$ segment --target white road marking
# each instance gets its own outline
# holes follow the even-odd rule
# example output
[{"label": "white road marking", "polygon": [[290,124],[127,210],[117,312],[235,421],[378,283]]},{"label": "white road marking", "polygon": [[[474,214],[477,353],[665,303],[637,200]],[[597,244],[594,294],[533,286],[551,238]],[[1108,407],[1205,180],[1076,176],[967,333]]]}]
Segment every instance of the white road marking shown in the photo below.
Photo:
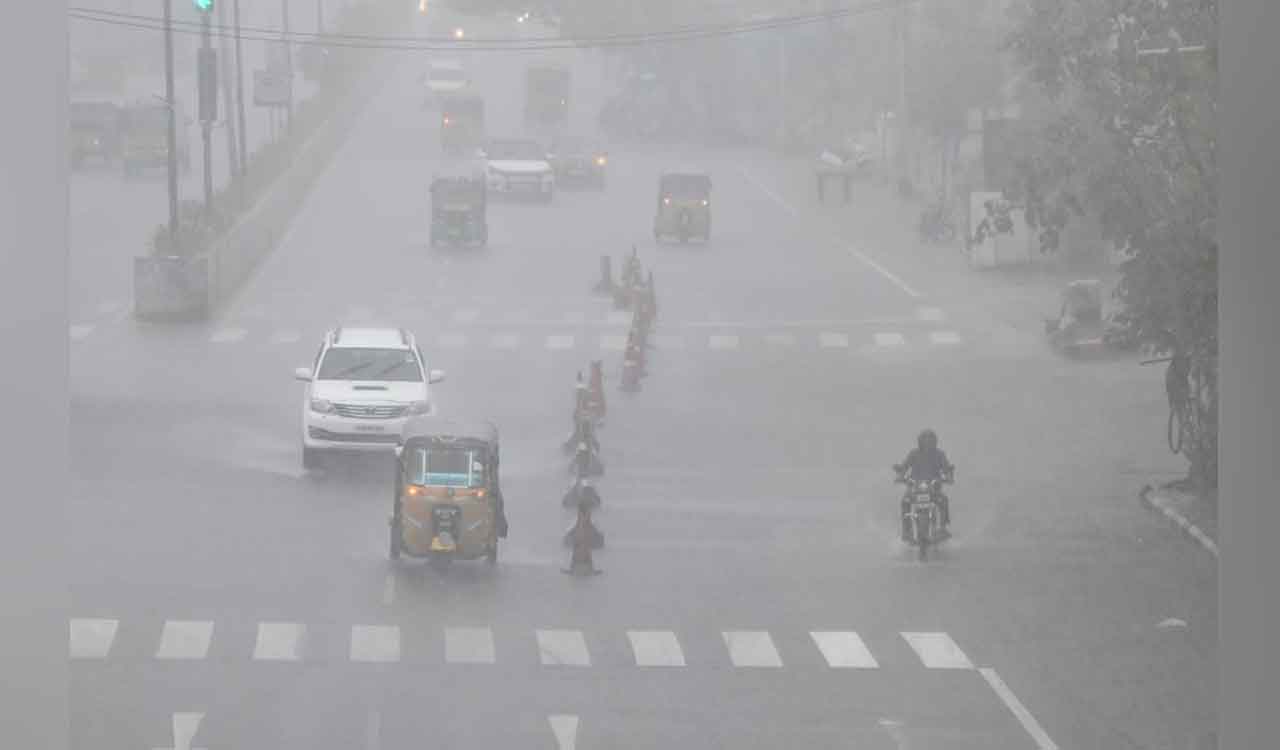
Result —
[{"label": "white road marking", "polygon": [[518,348],[520,344],[519,336],[511,334],[502,334],[493,337],[490,343],[492,348],[506,350],[510,350]]},{"label": "white road marking", "polygon": [[852,247],[848,250],[854,257],[869,267],[876,271],[911,297],[918,298],[923,296],[877,262],[857,249]]},{"label": "white road marking", "polygon": [[452,317],[455,323],[470,323],[475,321],[479,315],[479,311],[472,309],[461,309],[459,310],[455,310]]},{"label": "white road marking", "polygon": [[784,199],[765,185],[764,183],[756,178],[744,168],[739,167],[738,171],[742,174],[744,178],[794,217],[799,217],[799,212]]},{"label": "white road marking", "polygon": [[388,573],[384,582],[382,600],[384,605],[390,605],[394,603],[396,595],[396,581],[394,573]]},{"label": "white road marking", "polygon": [[210,337],[210,342],[216,344],[235,343],[240,341],[247,335],[247,331],[242,328],[226,328],[217,331]]},{"label": "white road marking", "polygon": [[902,722],[895,720],[886,718],[882,718],[877,722],[880,727],[886,731],[899,750],[911,750],[908,741],[902,731]]},{"label": "white road marking", "polygon": [[279,344],[291,344],[299,342],[301,338],[300,332],[292,330],[281,330],[275,332],[272,337],[272,343]]},{"label": "white road marking", "polygon": [[212,621],[166,621],[163,628],[160,644],[154,658],[165,660],[200,660],[206,657],[210,646],[214,625]]},{"label": "white road marking", "polygon": [[943,632],[902,632],[901,635],[918,655],[925,666],[931,669],[973,669],[973,665],[969,659],[948,634]]},{"label": "white road marking", "polygon": [[356,625],[351,627],[350,660],[356,662],[390,663],[400,661],[400,631],[398,626],[384,626]]},{"label": "white road marking", "polygon": [[1015,716],[1037,744],[1038,750],[1058,750],[1058,747],[1038,723],[1034,717],[1017,698],[994,670],[989,668],[982,668],[978,671]]},{"label": "white road marking", "polygon": [[627,325],[631,323],[633,316],[632,312],[615,310],[609,312],[607,318],[609,325]]},{"label": "white road marking", "polygon": [[739,337],[735,335],[711,335],[708,340],[709,347],[714,350],[724,350],[737,349],[739,344]]},{"label": "white road marking", "polygon": [[933,331],[930,335],[931,342],[936,345],[953,345],[961,343],[961,338],[956,332],[950,331]]},{"label": "white road marking", "polygon": [[905,339],[900,333],[876,333],[874,336],[877,347],[886,348],[898,348],[905,345]]},{"label": "white road marking", "polygon": [[107,301],[98,305],[97,310],[99,315],[108,316],[118,311],[123,307],[123,303],[116,301]]},{"label": "white road marking", "polygon": [[450,663],[493,664],[496,658],[492,632],[489,628],[445,628],[446,661]]},{"label": "white road marking", "polygon": [[80,325],[71,325],[69,328],[69,335],[72,340],[82,340],[92,333],[94,325],[82,324]]},{"label": "white road marking", "polygon": [[775,647],[768,632],[764,631],[727,631],[722,633],[733,664],[738,667],[754,667],[779,668],[783,666],[780,656]]},{"label": "white road marking", "polygon": [[380,750],[381,746],[380,730],[381,726],[381,719],[380,712],[372,708],[368,715],[366,727],[366,737],[365,750]]},{"label": "white road marking", "polygon": [[540,630],[536,633],[542,665],[571,666],[590,667],[590,659],[583,633],[577,630]]},{"label": "white road marking", "polygon": [[173,750],[188,750],[204,716],[203,712],[183,712],[173,714],[172,723],[174,742]]},{"label": "white road marking", "polygon": [[810,634],[831,668],[848,668],[877,669],[879,665],[858,634],[851,631],[818,631]]},{"label": "white road marking", "polygon": [[579,725],[579,718],[574,715],[550,715],[548,719],[558,745],[559,750],[575,750],[576,744],[576,736]]},{"label": "white road marking", "polygon": [[685,341],[683,337],[674,335],[654,335],[654,343],[655,347],[661,349],[681,349],[685,348]]},{"label": "white road marking", "polygon": [[941,309],[933,307],[923,307],[916,311],[918,320],[929,322],[940,322],[945,320],[945,314]]},{"label": "white road marking", "polygon": [[574,336],[569,335],[552,335],[547,337],[546,342],[546,348],[552,350],[562,350],[573,349],[575,342]]},{"label": "white road marking", "polygon": [[767,334],[765,339],[768,344],[776,346],[791,346],[796,343],[796,339],[794,335],[790,334]]},{"label": "white road marking", "polygon": [[306,631],[306,625],[294,623],[259,623],[253,659],[260,661],[297,661],[301,659]]},{"label": "white road marking", "polygon": [[601,336],[600,341],[600,345],[602,349],[610,351],[623,351],[626,346],[627,336],[607,335],[609,336]]},{"label": "white road marking", "polygon": [[460,349],[465,347],[467,342],[466,336],[462,334],[442,334],[438,339],[438,344],[441,348],[450,349]]},{"label": "white road marking", "polygon": [[845,334],[829,332],[820,333],[819,340],[821,348],[847,348],[849,344],[848,336]]},{"label": "white road marking", "polygon": [[650,666],[683,667],[686,661],[675,633],[670,631],[628,631],[628,635],[635,657],[637,666]]},{"label": "white road marking", "polygon": [[71,659],[104,659],[108,656],[118,630],[118,621],[113,619],[72,619],[69,623],[69,654]]}]

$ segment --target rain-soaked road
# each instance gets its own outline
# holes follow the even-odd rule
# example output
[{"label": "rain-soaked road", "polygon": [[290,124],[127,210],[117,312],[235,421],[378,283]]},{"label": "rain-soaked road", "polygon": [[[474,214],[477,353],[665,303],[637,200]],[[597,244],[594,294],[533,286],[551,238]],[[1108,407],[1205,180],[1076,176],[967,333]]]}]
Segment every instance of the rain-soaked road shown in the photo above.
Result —
[{"label": "rain-soaked road", "polygon": [[[438,157],[433,117],[417,95],[421,60],[407,59],[364,115],[279,248],[235,303],[207,327],[157,328],[117,316],[73,337],[73,476],[66,541],[72,554],[71,744],[77,748],[173,748],[175,721],[198,748],[557,748],[556,728],[582,748],[965,748],[1183,748],[1212,724],[1216,619],[1213,564],[1135,503],[1135,487],[1174,464],[1157,449],[1164,415],[1154,373],[1129,363],[1066,364],[983,312],[984,282],[926,266],[882,224],[870,197],[841,224],[817,223],[811,198],[772,156],[745,151],[613,147],[607,191],[561,191],[550,206],[492,203],[489,250],[469,253],[426,248],[428,178]],[[502,430],[510,533],[497,566],[458,564],[445,574],[386,560],[387,465],[345,461],[304,473],[299,456],[300,387],[291,370],[309,364],[327,327],[368,322],[409,327],[448,379],[434,390],[441,413],[492,418]],[[558,448],[569,423],[573,374],[602,356],[609,376],[610,420],[603,433],[602,577],[575,580],[561,574],[565,461]],[[953,494],[955,539],[924,565],[896,542],[897,489],[889,469],[927,423],[960,468]],[[617,391],[623,318],[590,291],[602,252],[618,258],[634,244],[655,275],[661,309],[650,375],[637,395]],[[655,246],[649,232],[659,171],[694,161],[714,176],[715,235],[708,246]],[[495,123],[515,128],[523,57],[500,55],[471,61]],[[93,263],[94,245],[77,232],[73,264]],[[586,83],[594,74],[580,57],[574,75]],[[1188,627],[1157,629],[1170,616]]]}]

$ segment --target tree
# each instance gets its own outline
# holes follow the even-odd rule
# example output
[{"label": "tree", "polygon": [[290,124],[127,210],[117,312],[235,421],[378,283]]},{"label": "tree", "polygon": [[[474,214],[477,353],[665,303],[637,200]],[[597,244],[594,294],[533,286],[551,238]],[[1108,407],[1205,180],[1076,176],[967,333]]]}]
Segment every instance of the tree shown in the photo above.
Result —
[{"label": "tree", "polygon": [[1009,47],[1033,84],[1051,105],[1013,157],[1028,225],[1038,228],[1044,251],[1057,250],[1057,235],[1067,222],[1086,213],[1098,216],[1104,236],[1126,252],[1118,294],[1125,307],[1124,322],[1143,345],[1171,359],[1166,386],[1171,408],[1171,447],[1188,458],[1190,479],[1202,488],[1217,486],[1217,172],[1215,147],[1217,0],[1018,0]]}]

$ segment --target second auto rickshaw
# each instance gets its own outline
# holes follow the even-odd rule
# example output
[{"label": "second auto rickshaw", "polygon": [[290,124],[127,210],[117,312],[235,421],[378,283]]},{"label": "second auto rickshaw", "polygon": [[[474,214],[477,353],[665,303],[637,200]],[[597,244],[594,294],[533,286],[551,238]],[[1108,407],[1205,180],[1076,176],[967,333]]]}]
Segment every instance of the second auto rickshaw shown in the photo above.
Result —
[{"label": "second auto rickshaw", "polygon": [[711,224],[710,195],[711,191],[711,179],[706,173],[693,171],[663,173],[659,181],[657,211],[654,224],[654,238],[659,241],[665,237],[677,237],[682,244],[695,236],[705,241],[709,240]]},{"label": "second auto rickshaw", "polygon": [[487,197],[485,180],[483,174],[459,174],[435,177],[431,185],[431,212],[430,243],[433,248],[441,243],[476,245],[483,248],[487,243],[487,224],[486,215]]},{"label": "second auto rickshaw", "polygon": [[1127,351],[1137,347],[1137,342],[1117,311],[1104,316],[1101,280],[1085,279],[1071,282],[1063,291],[1060,311],[1058,317],[1045,320],[1045,329],[1050,344],[1054,349],[1073,356],[1089,351],[1098,352],[1109,350]]},{"label": "second auto rickshaw", "polygon": [[497,562],[499,539],[506,537],[507,525],[499,477],[499,437],[497,427],[487,421],[459,421],[433,416],[424,416],[409,420],[403,429],[396,454],[393,508],[390,520],[390,557],[394,560],[403,555],[427,559],[436,567],[446,567],[454,560],[473,560],[483,557],[491,564]]}]

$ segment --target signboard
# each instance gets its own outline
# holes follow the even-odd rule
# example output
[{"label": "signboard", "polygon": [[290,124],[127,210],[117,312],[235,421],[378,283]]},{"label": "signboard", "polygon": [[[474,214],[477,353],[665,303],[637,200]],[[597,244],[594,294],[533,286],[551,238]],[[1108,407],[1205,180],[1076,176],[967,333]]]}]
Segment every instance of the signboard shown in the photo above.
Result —
[{"label": "signboard", "polygon": [[254,71],[254,85],[253,96],[255,106],[280,107],[287,106],[291,98],[292,88],[292,76],[285,73],[269,70]]}]

